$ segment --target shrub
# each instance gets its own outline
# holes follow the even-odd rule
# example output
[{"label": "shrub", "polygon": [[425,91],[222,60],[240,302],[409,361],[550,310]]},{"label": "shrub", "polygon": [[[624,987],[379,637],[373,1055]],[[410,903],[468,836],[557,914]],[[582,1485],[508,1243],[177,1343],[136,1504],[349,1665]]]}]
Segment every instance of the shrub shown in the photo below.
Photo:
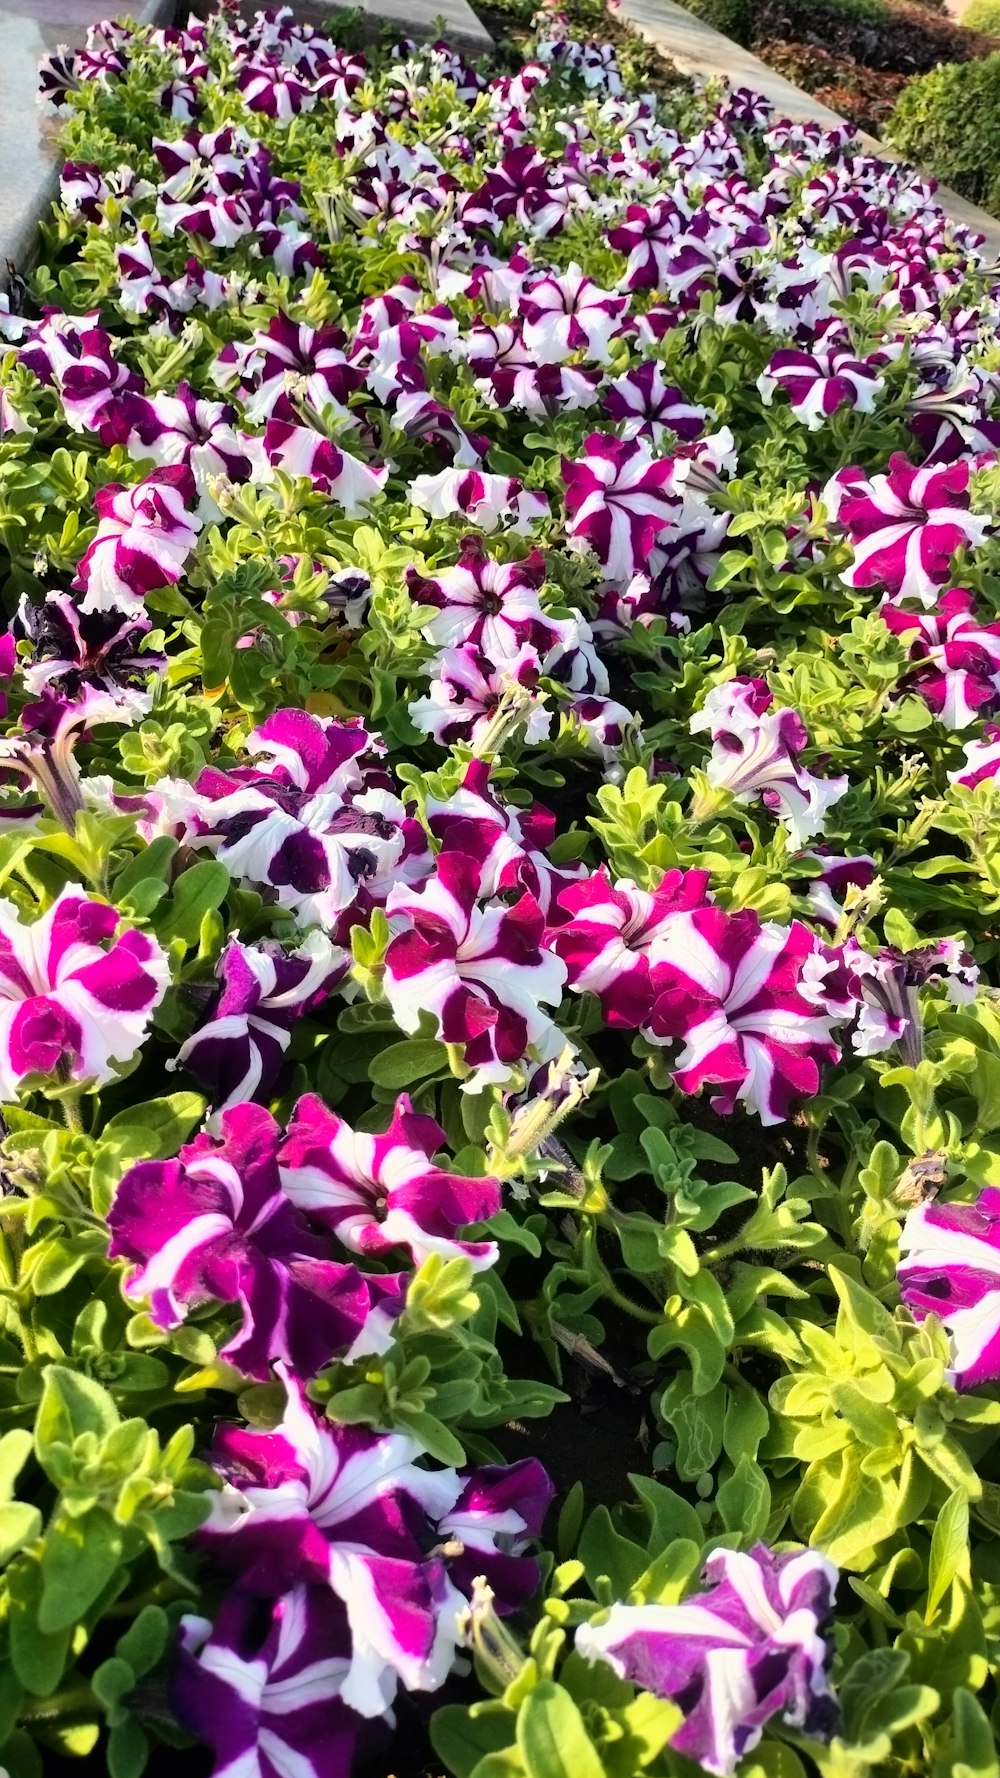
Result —
[{"label": "shrub", "polygon": [[1000,52],[981,60],[943,65],[912,81],[903,91],[892,114],[887,132],[888,143],[905,155],[921,162],[938,178],[972,201],[994,209],[1000,197]]},{"label": "shrub", "polygon": [[967,28],[989,35],[1000,37],[1000,0],[973,0],[962,16],[962,24]]}]

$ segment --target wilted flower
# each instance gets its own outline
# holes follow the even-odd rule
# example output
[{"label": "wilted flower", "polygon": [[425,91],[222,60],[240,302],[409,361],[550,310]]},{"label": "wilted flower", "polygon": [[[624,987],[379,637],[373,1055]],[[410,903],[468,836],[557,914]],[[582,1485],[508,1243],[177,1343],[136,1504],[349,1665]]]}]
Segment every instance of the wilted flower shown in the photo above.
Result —
[{"label": "wilted flower", "polygon": [[837,1706],[827,1678],[832,1650],[820,1631],[832,1612],[838,1571],[817,1549],[776,1555],[759,1543],[747,1553],[718,1549],[709,1556],[703,1572],[704,1589],[673,1605],[613,1605],[604,1623],[583,1624],[576,1633],[576,1647],[586,1658],[606,1661],[620,1677],[678,1705],[686,1717],[669,1746],[721,1778],[730,1778],[742,1757],[758,1746],[764,1726],[774,1716],[813,1739],[828,1740],[837,1725]]},{"label": "wilted flower", "polygon": [[914,1067],[923,1056],[923,1024],[918,990],[928,985],[945,986],[951,1004],[966,1004],[975,998],[980,974],[971,956],[956,939],[942,939],[906,952],[887,946],[872,954],[852,940],[844,949],[843,957],[859,1007],[852,1045],[857,1053],[864,1056],[879,1054],[898,1042],[904,1062]]},{"label": "wilted flower", "polygon": [[81,698],[90,687],[116,696],[128,688],[145,685],[150,675],[164,671],[166,656],[142,647],[153,628],[146,615],[126,616],[114,609],[83,612],[71,594],[51,590],[40,605],[23,595],[10,627],[13,637],[31,643],[32,659],[23,663],[24,684],[36,696],[48,690],[69,698]]}]

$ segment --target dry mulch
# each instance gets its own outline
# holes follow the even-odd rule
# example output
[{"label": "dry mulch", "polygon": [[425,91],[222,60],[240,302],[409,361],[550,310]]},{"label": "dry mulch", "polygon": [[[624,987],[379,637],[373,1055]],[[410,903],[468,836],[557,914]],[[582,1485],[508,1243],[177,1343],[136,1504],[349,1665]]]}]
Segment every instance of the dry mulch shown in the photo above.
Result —
[{"label": "dry mulch", "polygon": [[810,0],[766,0],[756,13],[751,48],[771,67],[872,135],[881,135],[898,97],[911,77],[931,70],[941,62],[959,62],[988,56],[1000,48],[998,40],[963,27],[943,13],[926,5],[890,0],[883,18],[859,16],[839,6],[817,4]]}]

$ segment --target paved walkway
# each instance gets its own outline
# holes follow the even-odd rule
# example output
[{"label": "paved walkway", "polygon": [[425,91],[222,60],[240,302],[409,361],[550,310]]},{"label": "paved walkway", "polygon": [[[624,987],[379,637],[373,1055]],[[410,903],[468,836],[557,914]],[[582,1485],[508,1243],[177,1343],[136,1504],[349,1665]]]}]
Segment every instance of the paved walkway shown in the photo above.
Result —
[{"label": "paved walkway", "polygon": [[[756,57],[671,0],[620,0],[616,15],[633,26],[685,75],[722,76],[736,84],[745,84],[772,100],[779,113],[798,121],[816,120],[827,126],[845,121],[836,113],[796,87]],[[981,234],[994,255],[1000,257],[1000,222],[942,185],[938,187],[937,200],[948,216]],[[861,141],[869,151],[888,161],[897,159],[886,146],[862,133]],[[961,5],[964,0],[952,0],[952,4]]]},{"label": "paved walkway", "polygon": [[12,260],[23,272],[37,255],[39,218],[46,215],[58,188],[57,120],[37,103],[37,66],[40,58],[62,45],[82,47],[89,25],[126,9],[141,22],[170,20],[175,0],[124,0],[124,5],[105,0],[0,0],[0,61],[3,101],[0,111],[0,280],[3,284],[4,260]]}]

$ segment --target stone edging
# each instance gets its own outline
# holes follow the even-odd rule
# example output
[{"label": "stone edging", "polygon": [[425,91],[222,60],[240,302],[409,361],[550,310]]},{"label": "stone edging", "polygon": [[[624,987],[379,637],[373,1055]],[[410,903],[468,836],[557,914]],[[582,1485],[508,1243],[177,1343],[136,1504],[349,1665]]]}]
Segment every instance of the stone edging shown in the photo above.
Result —
[{"label": "stone edging", "polygon": [[[747,85],[773,102],[779,115],[798,121],[816,121],[827,127],[847,121],[769,67],[762,61],[672,0],[616,0],[613,15],[634,28],[684,75],[722,76],[736,85]],[[935,198],[951,220],[966,226],[983,236],[992,255],[1000,257],[1000,221],[939,184]],[[891,164],[901,159],[882,143],[862,132],[859,138],[865,150]]]},{"label": "stone edging", "polygon": [[[37,103],[37,64],[43,56],[64,45],[74,49],[82,45],[89,25],[128,8],[114,5],[114,0],[0,0],[0,65],[3,87],[3,103],[0,107],[0,274],[7,259],[23,272],[36,259],[39,245],[38,225],[58,193],[59,156],[57,144],[58,120]],[[175,0],[133,0],[129,9],[139,23],[168,23],[174,14]]]}]

